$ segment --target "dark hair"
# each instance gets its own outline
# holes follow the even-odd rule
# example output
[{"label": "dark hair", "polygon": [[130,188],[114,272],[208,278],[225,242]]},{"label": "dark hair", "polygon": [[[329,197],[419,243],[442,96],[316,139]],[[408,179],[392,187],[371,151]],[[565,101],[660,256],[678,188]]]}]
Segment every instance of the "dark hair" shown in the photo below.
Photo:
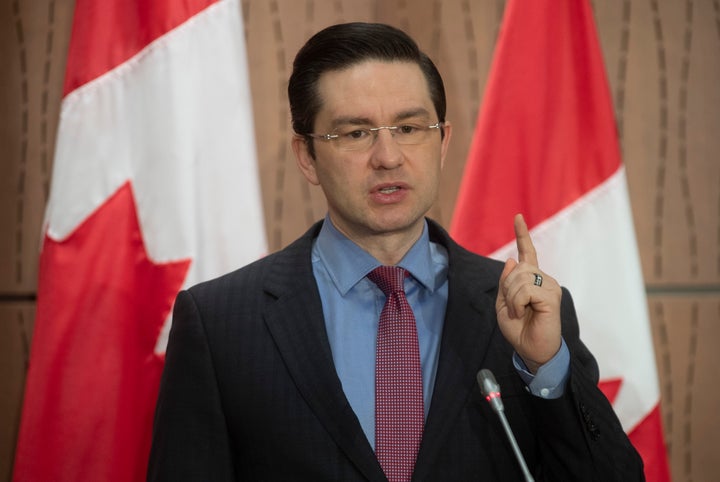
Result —
[{"label": "dark hair", "polygon": [[[288,92],[293,129],[297,134],[306,135],[312,132],[317,114],[321,107],[322,102],[317,91],[318,80],[324,72],[341,70],[367,60],[394,61],[404,61],[416,63],[420,68],[426,80],[431,98],[440,122],[445,122],[446,102],[443,81],[437,69],[428,56],[419,49],[415,41],[401,30],[385,24],[356,22],[330,26],[312,36],[298,52],[293,63],[293,71],[289,79]],[[309,151],[314,156],[311,142]]]}]

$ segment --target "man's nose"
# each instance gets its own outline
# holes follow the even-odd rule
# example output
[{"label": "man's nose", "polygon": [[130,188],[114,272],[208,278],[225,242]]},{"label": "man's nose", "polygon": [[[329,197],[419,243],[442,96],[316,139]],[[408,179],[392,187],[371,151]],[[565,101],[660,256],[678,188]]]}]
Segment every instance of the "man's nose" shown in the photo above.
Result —
[{"label": "man's nose", "polygon": [[371,162],[374,168],[379,169],[393,169],[403,164],[403,154],[401,149],[394,137],[394,130],[387,128],[383,128],[376,131],[371,153]]}]

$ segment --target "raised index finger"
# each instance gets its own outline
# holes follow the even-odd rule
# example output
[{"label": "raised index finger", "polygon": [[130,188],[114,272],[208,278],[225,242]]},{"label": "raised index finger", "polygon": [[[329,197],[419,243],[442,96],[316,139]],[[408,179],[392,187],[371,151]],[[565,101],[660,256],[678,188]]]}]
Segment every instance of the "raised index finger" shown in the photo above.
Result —
[{"label": "raised index finger", "polygon": [[514,219],[514,225],[518,254],[518,258],[520,262],[526,262],[537,267],[539,266],[536,251],[531,239],[527,225],[522,214],[517,214]]}]

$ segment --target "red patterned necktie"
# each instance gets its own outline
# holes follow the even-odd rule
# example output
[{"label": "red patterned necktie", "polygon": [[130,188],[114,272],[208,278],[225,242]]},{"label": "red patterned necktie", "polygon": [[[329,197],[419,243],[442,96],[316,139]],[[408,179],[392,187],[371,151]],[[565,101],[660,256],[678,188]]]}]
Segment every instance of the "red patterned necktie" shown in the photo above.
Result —
[{"label": "red patterned necktie", "polygon": [[410,481],[413,471],[422,436],[424,420],[422,377],[415,317],[405,295],[404,278],[409,274],[402,268],[391,266],[380,266],[366,276],[386,294],[386,301],[380,316],[377,339],[375,403],[375,447],[376,455],[389,481],[394,482]]}]

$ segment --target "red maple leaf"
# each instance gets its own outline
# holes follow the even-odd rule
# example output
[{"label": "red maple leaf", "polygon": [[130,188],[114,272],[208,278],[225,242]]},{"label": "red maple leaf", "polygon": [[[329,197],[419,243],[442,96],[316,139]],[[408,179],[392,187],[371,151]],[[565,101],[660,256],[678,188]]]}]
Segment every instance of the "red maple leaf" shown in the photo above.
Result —
[{"label": "red maple leaf", "polygon": [[151,435],[152,421],[163,361],[154,351],[156,341],[189,268],[190,260],[157,264],[148,259],[139,225],[131,186],[128,181],[66,239],[58,242],[46,237],[40,261],[38,301],[29,372],[15,466],[15,480],[94,481],[144,480]]}]

